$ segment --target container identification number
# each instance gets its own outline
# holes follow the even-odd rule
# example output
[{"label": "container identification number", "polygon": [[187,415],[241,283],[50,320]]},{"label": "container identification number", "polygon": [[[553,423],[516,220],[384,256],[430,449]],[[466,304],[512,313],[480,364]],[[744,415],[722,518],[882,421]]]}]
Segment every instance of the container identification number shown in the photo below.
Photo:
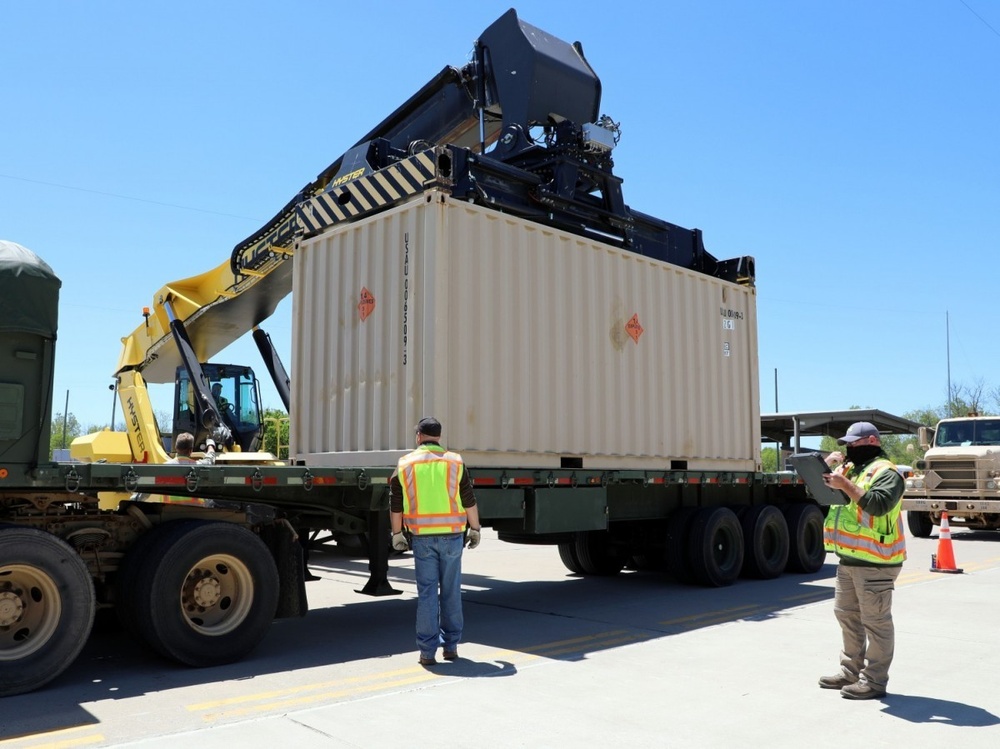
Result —
[{"label": "container identification number", "polygon": [[403,308],[402,331],[402,343],[403,347],[402,356],[402,365],[406,367],[407,361],[408,321],[408,303],[409,281],[409,235],[407,231],[404,235],[403,283]]}]

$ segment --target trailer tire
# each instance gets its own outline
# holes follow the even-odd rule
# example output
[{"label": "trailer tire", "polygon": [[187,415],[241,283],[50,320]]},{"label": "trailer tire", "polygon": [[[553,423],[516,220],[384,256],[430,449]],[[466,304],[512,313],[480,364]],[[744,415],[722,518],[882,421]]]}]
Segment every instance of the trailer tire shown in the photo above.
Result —
[{"label": "trailer tire", "polygon": [[117,617],[124,630],[134,638],[140,640],[144,639],[138,623],[138,612],[144,604],[139,579],[140,572],[144,567],[150,550],[163,535],[176,532],[176,528],[190,521],[175,520],[158,525],[139,536],[126,552],[116,576],[115,589],[115,606]]},{"label": "trailer tire", "polygon": [[930,513],[911,510],[906,510],[906,520],[908,529],[913,537],[922,538],[927,538],[931,536],[934,526]]},{"label": "trailer tire", "polygon": [[693,583],[693,577],[688,559],[689,537],[689,531],[692,520],[700,509],[695,507],[683,507],[670,514],[667,522],[666,539],[666,546],[664,556],[668,573],[678,582],[685,584]]},{"label": "trailer tire", "polygon": [[150,542],[137,571],[137,592],[131,599],[131,612],[141,637],[152,649],[168,658],[193,667],[213,666],[237,661],[256,647],[267,633],[277,610],[280,583],[276,565],[270,552],[258,537],[243,527],[227,522],[190,521],[170,524]]},{"label": "trailer tire", "polygon": [[70,545],[52,534],[32,528],[0,526],[0,697],[24,693],[39,688],[62,673],[77,657],[87,641],[93,625],[96,607],[96,599],[92,578],[84,561]]},{"label": "trailer tire", "polygon": [[688,557],[693,577],[698,584],[713,587],[722,587],[730,585],[738,578],[743,565],[744,553],[744,541],[740,523],[734,512],[727,507],[702,508],[694,517],[691,524]]},{"label": "trailer tire", "polygon": [[584,575],[611,576],[619,574],[624,567],[628,557],[609,543],[609,535],[607,531],[585,531],[577,534],[575,545],[575,553]]},{"label": "trailer tire", "polygon": [[783,511],[788,527],[790,542],[789,556],[786,571],[801,573],[812,573],[820,570],[825,562],[826,554],[823,543],[823,535],[824,515],[818,506],[807,503],[799,503],[788,506]]},{"label": "trailer tire", "polygon": [[576,553],[575,542],[566,542],[558,544],[558,550],[561,561],[570,572],[581,576],[584,572]]},{"label": "trailer tire", "polygon": [[746,577],[761,579],[774,579],[782,574],[787,564],[790,543],[788,526],[784,516],[775,505],[760,505],[746,508],[739,516],[744,540],[744,558],[741,574]]}]

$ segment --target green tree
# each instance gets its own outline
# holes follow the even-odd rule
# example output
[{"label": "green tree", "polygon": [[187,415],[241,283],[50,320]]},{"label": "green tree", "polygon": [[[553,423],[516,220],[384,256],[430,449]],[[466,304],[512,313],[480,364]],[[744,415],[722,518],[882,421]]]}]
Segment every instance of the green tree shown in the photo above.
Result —
[{"label": "green tree", "polygon": [[287,413],[279,409],[268,408],[263,411],[264,435],[263,450],[271,453],[281,460],[288,459],[289,422]]},{"label": "green tree", "polygon": [[64,413],[56,413],[51,422],[50,443],[49,458],[51,459],[56,449],[68,448],[73,439],[83,434],[82,428],[74,414],[70,413],[64,417]]},{"label": "green tree", "polygon": [[772,473],[778,470],[777,450],[773,447],[767,447],[761,449],[761,457],[762,471],[768,473]]}]

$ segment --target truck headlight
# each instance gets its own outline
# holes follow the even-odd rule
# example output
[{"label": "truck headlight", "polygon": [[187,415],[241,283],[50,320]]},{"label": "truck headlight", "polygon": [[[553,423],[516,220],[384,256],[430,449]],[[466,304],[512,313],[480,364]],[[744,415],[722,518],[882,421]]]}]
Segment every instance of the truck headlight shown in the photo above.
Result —
[{"label": "truck headlight", "polygon": [[991,479],[989,479],[986,483],[986,488],[989,490],[994,490],[997,488],[997,484],[995,480]]}]

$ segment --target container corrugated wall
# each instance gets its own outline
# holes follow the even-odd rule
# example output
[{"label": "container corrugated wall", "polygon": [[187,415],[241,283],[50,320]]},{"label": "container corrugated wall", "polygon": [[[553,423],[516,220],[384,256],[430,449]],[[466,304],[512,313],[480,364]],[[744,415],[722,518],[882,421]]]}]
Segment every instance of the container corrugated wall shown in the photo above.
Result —
[{"label": "container corrugated wall", "polygon": [[557,468],[563,458],[583,458],[583,468],[665,469],[675,467],[751,470],[759,465],[760,445],[755,289],[733,284],[447,197],[434,190],[409,203],[304,241],[295,257],[291,441],[293,455],[318,465],[389,465],[413,445],[413,424],[430,414],[443,421],[446,445],[461,452],[469,465]]}]

